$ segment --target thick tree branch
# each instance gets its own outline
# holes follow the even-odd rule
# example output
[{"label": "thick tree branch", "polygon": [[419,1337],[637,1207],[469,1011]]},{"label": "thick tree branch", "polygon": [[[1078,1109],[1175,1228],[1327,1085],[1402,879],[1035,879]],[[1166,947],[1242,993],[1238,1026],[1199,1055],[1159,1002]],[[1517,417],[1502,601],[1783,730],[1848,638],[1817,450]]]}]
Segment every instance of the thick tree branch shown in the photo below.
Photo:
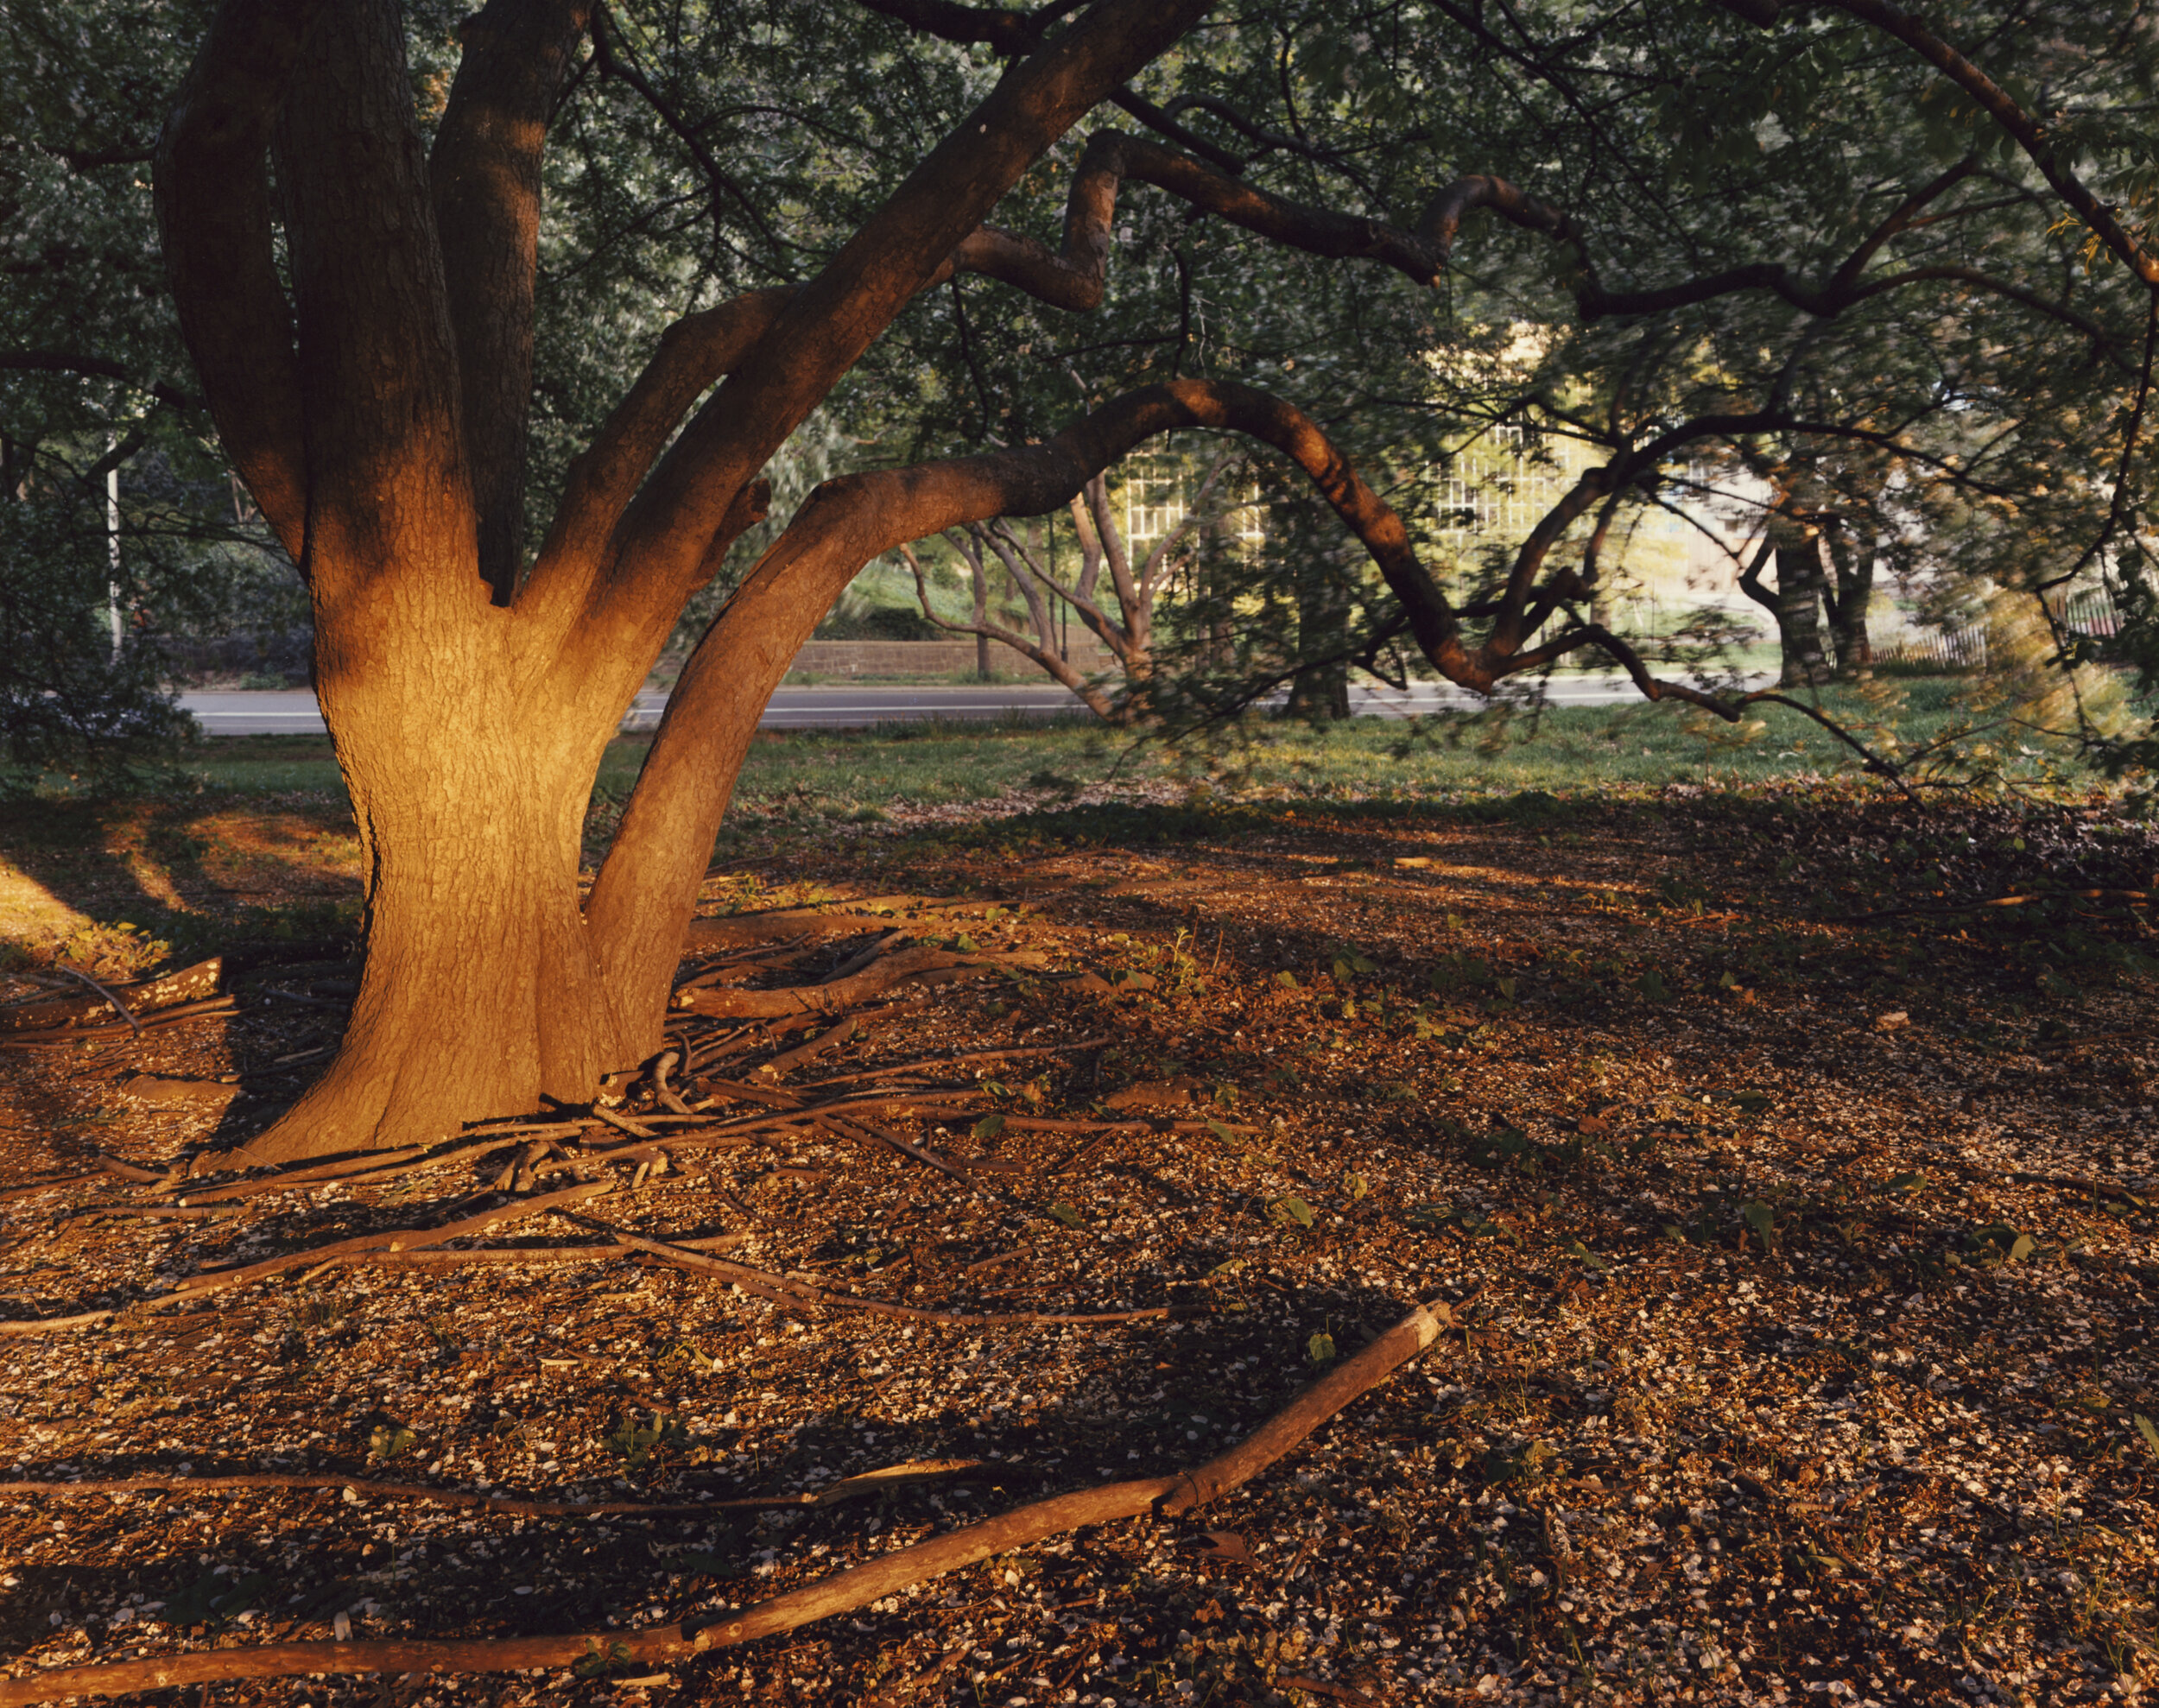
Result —
[{"label": "thick tree branch", "polygon": [[[374,598],[379,566],[398,566],[399,601],[375,621],[415,621],[413,596],[424,587],[436,615],[463,609],[488,592],[473,577],[477,526],[459,395],[459,361],[405,56],[402,21],[392,0],[352,0],[324,11],[301,55],[275,140],[299,333],[300,373],[308,482],[307,562],[318,579],[318,598]],[[338,585],[320,591],[323,565],[339,566]]]},{"label": "thick tree branch", "polygon": [[1434,1344],[1454,1322],[1447,1306],[1420,1306],[1316,1380],[1235,1445],[1208,1461],[1170,1474],[1096,1486],[1053,1496],[881,1555],[753,1606],[671,1625],[537,1637],[282,1643],[226,1648],[47,1669],[24,1678],[0,1680],[0,1708],[88,1694],[107,1695],[245,1678],[287,1678],[312,1673],[480,1672],[624,1662],[681,1662],[701,1652],[751,1642],[865,1606],[910,1586],[1076,1529],[1147,1513],[1181,1515],[1220,1498],[1287,1456],[1325,1422]]},{"label": "thick tree branch", "polygon": [[592,0],[492,0],[459,27],[463,52],[432,150],[428,177],[457,356],[463,430],[478,519],[479,569],[499,604],[510,601],[522,566],[526,443],[534,355],[534,300],[541,162],[548,123],[592,14]]},{"label": "thick tree branch", "polygon": [[296,562],[304,561],[307,505],[299,368],[290,308],[276,274],[265,159],[271,130],[311,27],[326,9],[326,0],[230,0],[218,10],[165,123],[158,145],[153,183],[161,241],[185,339],[197,366],[225,455],[250,490],[272,529]]},{"label": "thick tree branch", "polygon": [[[1044,443],[918,466],[853,474],[820,485],[737,590],[685,667],[586,909],[591,938],[607,972],[649,965],[661,943],[673,954],[684,939],[696,889],[682,875],[704,870],[727,803],[725,786],[750,739],[764,703],[802,642],[864,563],[903,544],[973,521],[1046,513],[1067,503],[1094,476],[1151,436],[1196,427],[1240,433],[1272,445],[1296,462],[1369,551],[1404,610],[1421,650],[1450,680],[1483,690],[1493,678],[1459,644],[1459,626],[1442,591],[1415,554],[1401,520],[1366,484],[1315,424],[1293,406],[1243,385],[1190,380],[1143,389],[1109,403]],[[663,986],[634,1025],[658,1033]]]},{"label": "thick tree branch", "polygon": [[579,581],[592,573],[604,559],[611,532],[655,460],[697,399],[735,368],[771,328],[795,288],[780,287],[749,294],[674,322],[662,333],[658,349],[586,449],[568,466],[563,495],[527,586],[527,599],[540,598],[566,581]]},{"label": "thick tree branch", "polygon": [[1004,75],[995,91],[922,161],[780,315],[776,325],[685,429],[624,516],[607,562],[596,581],[553,615],[567,628],[582,625],[594,646],[619,655],[643,651],[668,624],[698,581],[710,542],[736,491],[749,480],[910,300],[940,275],[953,250],[1035,160],[1108,93],[1174,43],[1206,9],[1208,0],[1098,0],[1079,22]]}]

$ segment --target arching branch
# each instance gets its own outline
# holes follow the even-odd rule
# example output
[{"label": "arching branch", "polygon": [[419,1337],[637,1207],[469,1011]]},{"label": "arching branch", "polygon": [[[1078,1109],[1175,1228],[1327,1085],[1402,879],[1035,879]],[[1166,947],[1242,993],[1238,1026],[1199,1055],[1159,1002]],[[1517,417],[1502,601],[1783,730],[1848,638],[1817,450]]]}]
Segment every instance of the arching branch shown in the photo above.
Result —
[{"label": "arching branch", "polygon": [[1108,722],[1115,718],[1117,708],[1109,696],[1072,667],[1068,661],[1012,629],[989,618],[961,623],[941,617],[933,607],[923,566],[909,546],[898,548],[914,576],[920,608],[927,620],[947,633],[969,635],[993,640],[1021,654],[1080,699],[1098,716]]},{"label": "arching branch", "polygon": [[1493,680],[1459,645],[1459,625],[1440,588],[1416,557],[1400,518],[1374,493],[1316,425],[1292,405],[1241,384],[1189,380],[1145,389],[1113,401],[1043,443],[906,468],[853,473],[820,486],[738,588],[685,667],[586,909],[590,935],[606,970],[639,965],[661,944],[679,948],[695,888],[684,876],[703,870],[725,812],[733,761],[746,750],[765,699],[800,646],[864,563],[905,543],[978,520],[1047,513],[1068,503],[1091,478],[1149,439],[1174,430],[1201,427],[1241,433],[1271,445],[1296,462],[1377,563],[1425,654],[1450,680],[1483,691]]},{"label": "arching branch", "polygon": [[303,560],[307,502],[299,372],[291,311],[275,267],[266,153],[280,104],[312,25],[326,9],[326,0],[235,0],[218,9],[163,127],[156,154],[153,183],[161,241],[184,336],[196,364],[225,452],[253,493],[269,524],[296,563]]}]

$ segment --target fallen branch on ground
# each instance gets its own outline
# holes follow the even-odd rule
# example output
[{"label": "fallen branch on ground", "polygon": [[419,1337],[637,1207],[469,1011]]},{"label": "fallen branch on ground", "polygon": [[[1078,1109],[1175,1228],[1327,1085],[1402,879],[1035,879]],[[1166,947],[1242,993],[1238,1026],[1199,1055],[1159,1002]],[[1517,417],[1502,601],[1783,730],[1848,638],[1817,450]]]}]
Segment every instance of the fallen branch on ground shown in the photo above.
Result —
[{"label": "fallen branch on ground", "polygon": [[249,1678],[284,1678],[312,1673],[499,1671],[572,1666],[585,1660],[661,1664],[757,1640],[860,1608],[913,1585],[1067,1532],[1154,1510],[1174,1515],[1230,1491],[1283,1457],[1326,1421],[1433,1344],[1452,1319],[1445,1306],[1419,1308],[1299,1394],[1288,1407],[1228,1452],[1184,1473],[1116,1483],[1052,1497],[892,1553],[737,1613],[682,1627],[519,1638],[285,1643],[53,1668],[26,1678],[0,1680],[0,1708],[13,1708],[68,1695],[121,1693]]},{"label": "fallen branch on ground", "polygon": [[910,1073],[981,1061],[1013,1060],[1048,1054],[1070,1053],[1102,1047],[1115,1041],[1105,1034],[1070,1044],[973,1052],[863,1070],[854,1073],[809,1083],[806,1089],[818,1090],[864,1079]]}]

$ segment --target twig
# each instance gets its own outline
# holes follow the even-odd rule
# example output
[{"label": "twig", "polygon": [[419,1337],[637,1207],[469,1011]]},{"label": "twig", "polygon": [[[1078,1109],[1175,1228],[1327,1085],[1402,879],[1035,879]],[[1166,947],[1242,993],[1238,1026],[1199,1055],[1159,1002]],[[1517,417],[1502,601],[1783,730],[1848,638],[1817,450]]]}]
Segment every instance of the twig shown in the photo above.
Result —
[{"label": "twig", "polygon": [[92,1152],[92,1155],[104,1173],[132,1181],[154,1185],[168,1185],[178,1176],[174,1169],[151,1170],[101,1153]]},{"label": "twig", "polygon": [[113,1309],[103,1309],[62,1318],[23,1319],[0,1321],[0,1336],[14,1337],[60,1332],[73,1328],[92,1326],[106,1321],[117,1314]]},{"label": "twig", "polygon": [[372,1251],[396,1252],[405,1249],[443,1244],[453,1239],[475,1236],[498,1224],[544,1212],[610,1191],[611,1180],[588,1182],[499,1207],[465,1219],[430,1228],[407,1228],[368,1234],[232,1268],[181,1278],[174,1292],[143,1302],[153,1307],[181,1297],[190,1297],[283,1273],[293,1268]]},{"label": "twig", "polygon": [[1030,952],[994,956],[972,956],[915,945],[883,957],[861,971],[823,984],[765,990],[705,990],[680,992],[674,1001],[679,1009],[719,1017],[763,1018],[835,1015],[898,984],[936,973],[986,976],[1011,968],[1039,969],[1042,958]]},{"label": "twig", "polygon": [[1072,1044],[974,1052],[864,1070],[855,1073],[809,1083],[805,1089],[817,1090],[866,1079],[879,1078],[979,1061],[1012,1060],[1048,1054],[1073,1053],[1101,1047],[1114,1041],[1105,1034]]},{"label": "twig", "polygon": [[40,1182],[35,1182],[0,1192],[0,1203],[51,1191],[100,1181],[107,1178],[104,1170],[86,1173],[57,1178]]},{"label": "twig", "polygon": [[592,1110],[596,1119],[636,1139],[650,1141],[657,1136],[649,1127],[595,1104]]},{"label": "twig", "polygon": [[79,980],[104,999],[121,1017],[135,1034],[139,1035],[142,1028],[136,1018],[111,990],[78,970],[64,965],[56,965],[55,971]]},{"label": "twig", "polygon": [[1114,1313],[962,1313],[902,1306],[826,1289],[639,1236],[609,1224],[579,1217],[569,1217],[579,1224],[609,1232],[624,1243],[683,1267],[723,1277],[750,1293],[790,1306],[820,1305],[915,1320],[963,1326],[1013,1325],[1017,1326],[1101,1325],[1162,1319],[1172,1313],[1167,1306]]},{"label": "twig", "polygon": [[0,1683],[0,1708],[80,1694],[115,1694],[245,1678],[283,1678],[318,1673],[475,1672],[571,1666],[588,1657],[641,1663],[674,1661],[708,1649],[739,1645],[865,1606],[889,1595],[992,1557],[1085,1527],[1155,1511],[1178,1514],[1236,1488],[1289,1452],[1315,1429],[1434,1343],[1449,1318],[1444,1307],[1421,1307],[1295,1397],[1287,1408],[1229,1452],[1184,1474],[1115,1483],[1051,1497],[886,1555],[737,1613],[681,1627],[503,1639],[287,1643],[55,1668]]},{"label": "twig", "polygon": [[781,1054],[761,1065],[757,1072],[778,1076],[795,1066],[845,1042],[854,1035],[859,1025],[856,1016],[849,1015],[834,1027],[807,1042]]},{"label": "twig", "polygon": [[864,1123],[825,1118],[817,1123],[839,1135],[855,1137],[867,1137],[879,1141],[905,1155],[938,1169],[964,1185],[973,1186],[978,1184],[967,1167],[881,1128]]},{"label": "twig", "polygon": [[[334,1172],[351,1166],[347,1163],[316,1166],[202,1191],[190,1190],[174,1201],[182,1205],[221,1202],[301,1186],[310,1190],[333,1186],[378,1184],[447,1163],[483,1156],[519,1143],[527,1135],[513,1132],[493,1136],[479,1142],[430,1152],[401,1151],[383,1153],[383,1164],[350,1173]],[[567,1132],[582,1131],[582,1123],[567,1125]]]},{"label": "twig", "polygon": [[176,1492],[189,1495],[264,1490],[317,1490],[345,1489],[370,1496],[482,1508],[513,1515],[541,1516],[645,1515],[661,1516],[691,1515],[720,1504],[779,1506],[809,1504],[811,1496],[788,1496],[755,1501],[664,1504],[555,1502],[484,1495],[472,1491],[341,1477],[290,1473],[260,1473],[210,1477],[150,1475],[62,1481],[0,1483],[0,1499],[35,1496],[51,1497],[133,1492]]},{"label": "twig", "polygon": [[[65,1047],[80,1041],[96,1041],[121,1035],[130,1028],[116,1023],[99,1027],[62,1027],[0,1035],[0,1049],[28,1049]],[[237,999],[227,995],[155,1011],[131,1022],[136,1033],[194,1019],[237,1012]]]}]

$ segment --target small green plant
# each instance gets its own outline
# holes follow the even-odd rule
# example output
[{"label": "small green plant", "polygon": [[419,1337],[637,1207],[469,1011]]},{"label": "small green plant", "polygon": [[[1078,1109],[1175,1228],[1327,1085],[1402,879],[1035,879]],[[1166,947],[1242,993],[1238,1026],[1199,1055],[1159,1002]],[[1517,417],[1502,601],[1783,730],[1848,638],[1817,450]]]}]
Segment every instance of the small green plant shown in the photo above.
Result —
[{"label": "small green plant", "polygon": [[649,1426],[639,1426],[634,1413],[603,1438],[603,1445],[632,1469],[642,1466],[655,1449],[679,1448],[687,1444],[690,1436],[679,1420],[654,1411]]},{"label": "small green plant", "polygon": [[416,1433],[408,1426],[394,1420],[386,1420],[375,1426],[370,1432],[368,1445],[368,1457],[370,1461],[385,1462],[399,1458],[410,1450],[417,1441]]},{"label": "small green plant", "polygon": [[1337,1355],[1335,1344],[1331,1335],[1324,1331],[1314,1332],[1308,1338],[1306,1348],[1306,1358],[1307,1363],[1316,1367],[1332,1363]]},{"label": "small green plant", "polygon": [[1311,1205],[1301,1197],[1292,1194],[1271,1200],[1266,1207],[1269,1219],[1278,1225],[1310,1229],[1315,1224],[1316,1216]]},{"label": "small green plant", "polygon": [[587,1653],[572,1664],[571,1672],[579,1679],[598,1679],[626,1668],[631,1658],[627,1643],[618,1639],[611,1641],[604,1648],[596,1642],[588,1642]]}]

